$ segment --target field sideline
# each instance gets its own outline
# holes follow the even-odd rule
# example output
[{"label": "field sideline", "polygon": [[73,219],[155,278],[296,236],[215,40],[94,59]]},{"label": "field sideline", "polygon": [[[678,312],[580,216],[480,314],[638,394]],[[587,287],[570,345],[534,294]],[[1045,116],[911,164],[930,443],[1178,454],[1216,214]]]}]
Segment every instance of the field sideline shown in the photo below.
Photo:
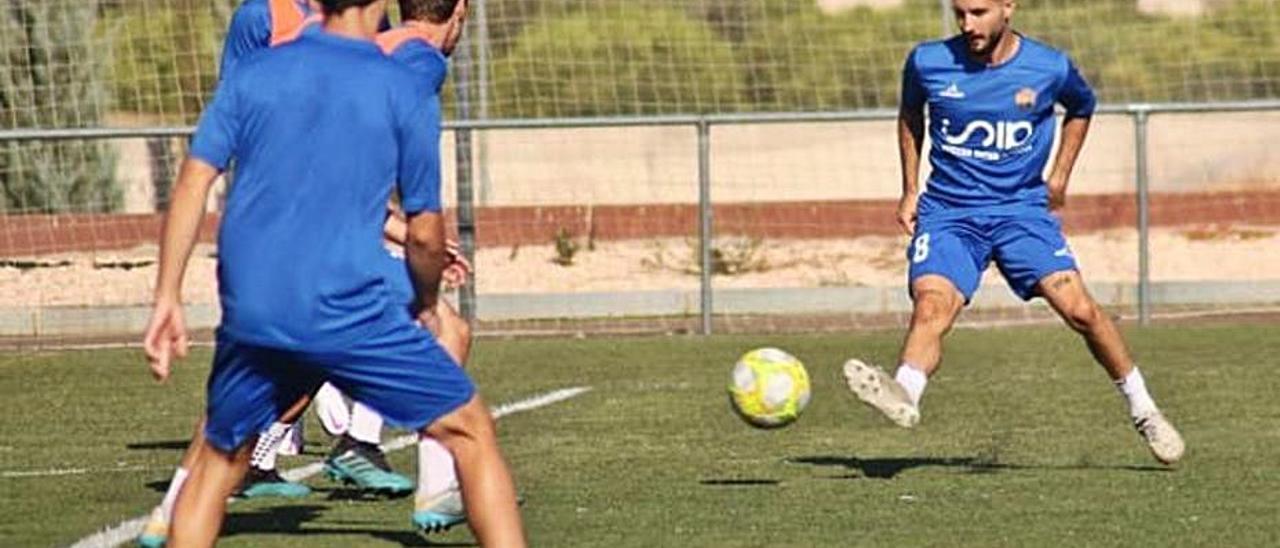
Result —
[{"label": "field sideline", "polygon": [[[947,362],[925,397],[923,424],[915,431],[901,431],[858,405],[838,381],[838,366],[852,355],[880,363],[894,359],[899,331],[815,336],[748,336],[509,340],[480,340],[472,368],[489,404],[508,402],[570,386],[594,388],[575,398],[501,419],[501,437],[525,499],[524,513],[533,546],[1111,546],[1280,546],[1280,458],[1280,410],[1273,398],[1280,390],[1280,334],[1274,324],[1129,328],[1127,332],[1158,402],[1182,429],[1189,447],[1186,462],[1173,472],[1156,465],[1127,424],[1120,399],[1075,336],[1057,326],[958,331],[951,337]],[[62,546],[144,513],[157,501],[200,409],[209,352],[203,348],[181,365],[169,385],[153,385],[136,349],[0,354],[0,434],[0,546]],[[222,542],[223,546],[427,545],[408,528],[410,500],[363,500],[317,475],[306,480],[317,492],[300,501],[250,501],[233,504]],[[794,427],[765,433],[747,428],[728,409],[724,390],[730,365],[739,353],[764,344],[786,348],[807,363],[815,386],[813,405]],[[330,443],[311,418],[307,456],[281,459],[284,470],[319,460]],[[470,545],[473,540],[464,528],[433,538],[436,545]],[[412,450],[391,453],[392,465],[412,474]]]}]

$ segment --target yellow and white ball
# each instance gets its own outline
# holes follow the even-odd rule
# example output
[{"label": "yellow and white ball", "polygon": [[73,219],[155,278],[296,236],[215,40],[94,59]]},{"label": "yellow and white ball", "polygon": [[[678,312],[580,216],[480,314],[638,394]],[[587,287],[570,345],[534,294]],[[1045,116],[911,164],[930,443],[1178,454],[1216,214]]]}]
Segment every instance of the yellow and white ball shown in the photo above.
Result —
[{"label": "yellow and white ball", "polygon": [[809,378],[804,366],[797,358],[782,350],[775,348],[760,348],[746,352],[734,366],[729,387],[730,401],[735,412],[752,426],[767,428],[781,427],[794,422],[809,403],[811,393]]}]

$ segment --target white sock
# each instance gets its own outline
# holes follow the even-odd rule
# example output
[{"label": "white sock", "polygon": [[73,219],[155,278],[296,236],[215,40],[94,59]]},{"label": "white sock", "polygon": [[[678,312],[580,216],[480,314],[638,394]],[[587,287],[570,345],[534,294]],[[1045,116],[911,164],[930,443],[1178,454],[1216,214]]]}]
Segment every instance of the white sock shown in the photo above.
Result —
[{"label": "white sock", "polygon": [[895,380],[905,389],[914,405],[919,406],[920,400],[928,382],[928,376],[921,370],[904,362],[900,365],[895,374]]},{"label": "white sock", "polygon": [[1131,417],[1136,418],[1158,410],[1154,401],[1147,390],[1144,379],[1138,368],[1135,365],[1127,376],[1114,382],[1117,388],[1127,400]]},{"label": "white sock", "polygon": [[282,439],[277,445],[276,453],[280,455],[301,455],[304,449],[305,439],[304,426],[305,428],[305,421],[299,420],[290,425]]},{"label": "white sock", "polygon": [[175,471],[167,490],[161,503],[161,507],[167,522],[172,522],[174,506],[179,493],[188,476],[188,470],[182,467],[178,467]]},{"label": "white sock", "polygon": [[336,387],[326,382],[317,392],[313,399],[313,408],[316,415],[320,420],[326,431],[335,436],[341,436],[349,430],[352,418],[350,409],[342,393]]},{"label": "white sock", "polygon": [[281,443],[291,430],[291,423],[275,422],[265,431],[260,434],[254,448],[250,462],[252,466],[261,470],[270,470],[275,469],[277,452]]},{"label": "white sock", "polygon": [[351,424],[348,430],[348,435],[359,441],[374,444],[380,444],[383,418],[374,411],[361,403],[357,402],[353,406],[351,416]]},{"label": "white sock", "polygon": [[454,459],[451,453],[435,438],[427,436],[420,436],[418,446],[418,485],[415,496],[415,502],[419,505],[458,485]]}]

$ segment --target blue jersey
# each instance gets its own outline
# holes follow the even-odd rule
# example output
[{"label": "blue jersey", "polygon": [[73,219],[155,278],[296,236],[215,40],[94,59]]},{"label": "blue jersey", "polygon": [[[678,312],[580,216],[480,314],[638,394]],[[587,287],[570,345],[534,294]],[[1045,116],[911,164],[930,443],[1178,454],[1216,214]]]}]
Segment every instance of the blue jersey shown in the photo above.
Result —
[{"label": "blue jersey", "polygon": [[[284,44],[297,38],[302,32],[321,22],[321,14],[313,11],[307,0],[245,0],[234,12],[225,38],[220,65],[220,75],[226,74],[240,58],[255,51]],[[389,29],[389,20],[384,18],[381,24],[381,30]]]},{"label": "blue jersey", "polygon": [[376,267],[387,256],[381,244],[386,204],[393,186],[398,185],[402,207],[409,214],[440,211],[439,156],[422,153],[439,147],[440,115],[438,102],[417,90],[418,76],[384,56],[375,44],[318,31],[308,33],[286,45],[246,56],[223,81],[202,117],[191,146],[191,156],[223,170],[235,156],[238,176],[228,195],[219,235],[219,287],[223,316],[221,330],[238,341],[275,348],[330,348],[349,343],[375,327],[391,303],[385,269]]},{"label": "blue jersey", "polygon": [[282,44],[296,38],[303,28],[314,22],[319,22],[318,14],[313,14],[307,0],[245,0],[234,12],[225,38],[220,65],[220,75],[226,75],[239,59],[255,51]]},{"label": "blue jersey", "polygon": [[[447,74],[447,58],[432,45],[419,23],[410,21],[397,28],[381,33],[376,40],[384,53],[413,72],[418,78],[416,92],[426,95],[439,107],[439,94]],[[389,257],[386,263],[393,289],[393,295],[405,304],[411,304],[417,296],[402,258]],[[417,152],[434,157],[433,161],[439,164],[439,146]]]},{"label": "blue jersey", "polygon": [[1024,36],[1015,57],[1000,65],[992,67],[971,58],[963,35],[946,40],[922,43],[909,54],[903,73],[902,106],[913,112],[928,106],[929,136],[933,144],[928,157],[933,171],[919,205],[919,215],[975,214],[980,210],[990,212],[1047,207],[1048,195],[1042,174],[1050,154],[1057,129],[1053,105],[1062,104],[1070,117],[1091,117],[1097,101],[1091,89],[1065,54]]},{"label": "blue jersey", "polygon": [[420,77],[420,91],[438,97],[447,74],[447,58],[431,42],[421,23],[410,21],[400,27],[381,33],[377,40],[384,53],[408,68]]}]

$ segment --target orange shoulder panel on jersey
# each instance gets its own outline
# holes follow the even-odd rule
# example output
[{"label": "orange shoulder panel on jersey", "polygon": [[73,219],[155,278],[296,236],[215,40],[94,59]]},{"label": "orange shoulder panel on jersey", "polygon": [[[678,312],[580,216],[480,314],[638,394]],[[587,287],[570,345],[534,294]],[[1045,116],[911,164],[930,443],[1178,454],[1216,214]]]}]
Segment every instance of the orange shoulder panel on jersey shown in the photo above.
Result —
[{"label": "orange shoulder panel on jersey", "polygon": [[269,0],[269,8],[272,26],[271,33],[270,46],[274,47],[291,41],[297,38],[305,27],[321,20],[319,14],[307,15],[295,0]]},{"label": "orange shoulder panel on jersey", "polygon": [[376,40],[383,53],[389,55],[406,42],[416,38],[424,41],[430,44],[429,34],[415,20],[404,24],[396,28],[383,32],[378,35]]}]

